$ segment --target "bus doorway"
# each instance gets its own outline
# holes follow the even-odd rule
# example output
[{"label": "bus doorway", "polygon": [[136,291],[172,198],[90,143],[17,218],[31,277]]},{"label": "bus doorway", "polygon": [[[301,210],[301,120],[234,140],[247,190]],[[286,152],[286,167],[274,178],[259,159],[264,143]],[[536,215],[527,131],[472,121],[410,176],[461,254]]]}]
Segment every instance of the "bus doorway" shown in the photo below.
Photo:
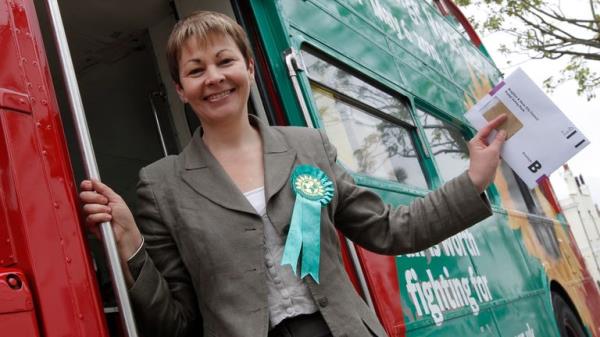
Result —
[{"label": "bus doorway", "polygon": [[[102,181],[119,193],[131,207],[135,208],[135,192],[139,169],[165,156],[179,153],[188,142],[198,123],[191,109],[180,102],[169,74],[165,53],[166,42],[173,26],[180,17],[184,17],[197,10],[208,10],[221,12],[233,17],[234,13],[231,3],[220,1],[194,1],[138,0],[122,2],[83,1],[60,1],[59,4],[89,128]],[[79,151],[55,43],[53,39],[44,1],[36,1],[37,8],[52,76],[69,150],[71,162],[77,184],[85,178],[83,166]],[[87,235],[102,296],[104,309],[112,335],[119,335],[118,312],[101,243],[91,233]],[[250,112],[264,116],[257,93],[257,88],[253,88]]]}]

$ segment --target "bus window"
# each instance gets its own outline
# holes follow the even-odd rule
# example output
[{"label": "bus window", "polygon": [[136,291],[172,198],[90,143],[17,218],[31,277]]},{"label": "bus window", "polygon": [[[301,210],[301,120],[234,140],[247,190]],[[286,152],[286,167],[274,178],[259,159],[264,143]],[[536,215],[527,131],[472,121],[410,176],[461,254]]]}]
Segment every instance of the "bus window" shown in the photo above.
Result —
[{"label": "bus window", "polygon": [[412,121],[407,103],[373,87],[352,75],[308,53],[302,53],[310,57],[306,57],[313,96],[319,112],[321,123],[332,142],[338,150],[338,160],[351,171],[420,188],[427,188],[427,182],[423,173],[413,138],[416,128],[412,125]]},{"label": "bus window", "polygon": [[354,98],[367,105],[377,110],[394,117],[407,124],[415,126],[410,113],[409,103],[405,100],[393,96],[367,83],[345,71],[331,64],[302,49],[302,58],[305,64],[308,75],[313,82],[319,83],[325,87],[332,88],[344,95]]},{"label": "bus window", "polygon": [[416,109],[417,115],[428,141],[443,180],[447,181],[459,175],[467,169],[469,164],[469,156],[467,143],[463,137],[459,129],[419,109]]}]

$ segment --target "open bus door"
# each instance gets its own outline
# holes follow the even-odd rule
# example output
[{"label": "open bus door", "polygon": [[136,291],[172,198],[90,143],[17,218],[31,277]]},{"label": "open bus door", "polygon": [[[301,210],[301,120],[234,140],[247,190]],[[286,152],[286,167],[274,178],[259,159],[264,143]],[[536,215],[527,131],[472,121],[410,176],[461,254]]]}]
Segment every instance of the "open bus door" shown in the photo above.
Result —
[{"label": "open bus door", "polygon": [[[91,140],[96,159],[101,178],[123,196],[129,205],[134,205],[137,172],[142,167],[166,155],[178,153],[188,141],[198,124],[192,111],[180,102],[170,79],[164,54],[167,36],[178,18],[197,10],[219,11],[238,18],[252,36],[254,20],[250,13],[245,13],[238,2],[180,0],[172,2],[159,0],[104,3],[89,1],[0,0],[0,65],[0,191],[0,332],[21,337],[51,337],[68,336],[83,337],[136,336],[135,331],[121,323],[119,306],[113,290],[108,264],[99,240],[85,230],[78,209],[78,182],[85,178],[89,158],[80,152],[77,136],[78,121],[73,120],[71,110],[85,111]],[[257,58],[258,87],[252,86],[250,112],[281,125],[286,122],[269,79],[267,63],[255,45]],[[65,31],[64,36],[53,34],[53,27]],[[72,59],[72,70],[64,61],[65,57]],[[64,22],[58,21],[58,8]]]},{"label": "open bus door", "polygon": [[76,191],[53,87],[37,17],[31,1],[2,1],[0,3],[0,63],[2,67],[0,74],[0,191],[0,299],[0,323],[2,334],[27,337],[40,336],[108,336],[95,276],[82,229],[78,217]]}]

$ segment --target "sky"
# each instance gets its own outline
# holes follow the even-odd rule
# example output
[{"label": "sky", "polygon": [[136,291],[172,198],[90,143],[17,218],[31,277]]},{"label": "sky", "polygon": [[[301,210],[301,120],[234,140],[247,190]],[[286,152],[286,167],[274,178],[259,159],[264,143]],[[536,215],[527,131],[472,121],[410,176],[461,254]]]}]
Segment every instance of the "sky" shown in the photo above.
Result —
[{"label": "sky", "polygon": [[[576,82],[567,82],[560,86],[553,92],[547,94],[551,99],[579,129],[588,139],[591,143],[568,161],[569,169],[576,175],[582,175],[591,192],[594,202],[600,205],[600,97],[587,102],[585,97],[576,95]],[[538,86],[542,87],[543,81],[550,76],[559,76],[559,72],[568,62],[567,58],[555,60],[543,60],[531,59],[522,55],[506,56],[497,51],[502,43],[510,45],[511,38],[507,35],[502,33],[480,34],[480,37],[496,64],[506,76],[519,67],[525,71]],[[559,200],[568,197],[567,187],[563,178],[563,169],[559,168],[551,176],[551,181]],[[573,15],[591,15],[586,1],[580,0],[570,0],[569,4]],[[480,14],[475,10],[463,10],[467,16]],[[600,73],[600,61],[591,68]]]}]

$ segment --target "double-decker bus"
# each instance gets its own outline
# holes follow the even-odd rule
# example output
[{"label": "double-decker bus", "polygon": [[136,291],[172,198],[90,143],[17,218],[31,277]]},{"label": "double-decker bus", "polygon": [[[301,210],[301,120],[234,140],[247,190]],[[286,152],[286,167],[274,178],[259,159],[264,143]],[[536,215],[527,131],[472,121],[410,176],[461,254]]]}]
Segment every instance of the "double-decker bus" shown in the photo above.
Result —
[{"label": "double-decker bus", "polygon": [[[251,91],[250,111],[274,125],[295,125],[323,128],[337,149],[340,163],[350,171],[359,185],[377,192],[388,203],[398,205],[422,197],[468,167],[467,139],[475,133],[462,114],[503,78],[470,25],[451,0],[182,0],[76,1],[0,0],[0,335],[5,336],[84,337],[137,336],[125,292],[111,256],[110,237],[103,243],[84,230],[78,208],[77,185],[85,176],[98,174],[133,206],[138,169],[164,156],[180,152],[198,125],[192,111],[178,100],[164,56],[167,36],[176,21],[196,10],[216,10],[236,18],[249,34],[256,60],[256,82]],[[600,299],[597,287],[590,278],[548,180],[530,191],[504,163],[487,191],[494,215],[466,231],[420,253],[384,257],[367,251],[341,237],[343,262],[356,290],[377,315],[390,336],[600,337]]]}]

